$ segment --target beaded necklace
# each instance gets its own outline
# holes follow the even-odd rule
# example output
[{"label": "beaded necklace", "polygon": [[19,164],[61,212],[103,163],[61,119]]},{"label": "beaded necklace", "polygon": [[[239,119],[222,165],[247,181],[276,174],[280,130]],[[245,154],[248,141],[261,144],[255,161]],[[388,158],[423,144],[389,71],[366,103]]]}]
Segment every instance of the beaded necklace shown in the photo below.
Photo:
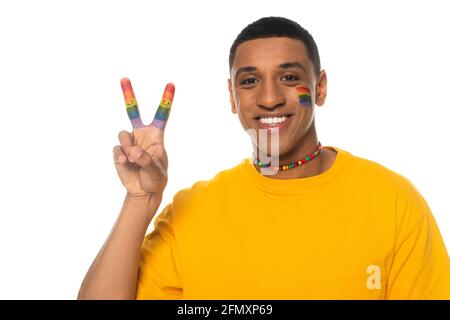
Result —
[{"label": "beaded necklace", "polygon": [[315,150],[304,158],[300,160],[296,161],[293,162],[286,165],[278,166],[270,166],[270,162],[266,163],[256,159],[253,156],[253,161],[257,166],[265,168],[270,168],[274,170],[275,171],[283,171],[300,166],[307,162],[308,162],[317,157],[320,153],[322,149],[322,145],[319,141],[318,144]]}]

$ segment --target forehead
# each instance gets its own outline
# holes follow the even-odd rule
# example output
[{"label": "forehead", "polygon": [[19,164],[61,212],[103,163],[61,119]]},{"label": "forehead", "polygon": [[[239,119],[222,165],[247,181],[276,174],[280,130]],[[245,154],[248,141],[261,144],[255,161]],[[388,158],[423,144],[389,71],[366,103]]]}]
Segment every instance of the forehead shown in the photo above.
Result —
[{"label": "forehead", "polygon": [[245,66],[254,66],[258,68],[277,66],[282,63],[293,61],[297,61],[302,62],[307,68],[312,68],[312,65],[308,58],[306,48],[302,41],[285,37],[274,37],[270,38],[256,39],[244,42],[237,47],[235,58],[232,68],[232,73],[234,74],[238,68]]}]

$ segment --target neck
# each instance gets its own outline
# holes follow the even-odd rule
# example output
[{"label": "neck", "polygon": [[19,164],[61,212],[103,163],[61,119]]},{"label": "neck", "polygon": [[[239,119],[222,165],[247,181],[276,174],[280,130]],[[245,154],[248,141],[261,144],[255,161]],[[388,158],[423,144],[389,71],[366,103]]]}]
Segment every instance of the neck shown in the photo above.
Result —
[{"label": "neck", "polygon": [[[304,178],[320,174],[324,171],[325,151],[323,148],[318,156],[310,161],[300,166],[283,171],[279,171],[273,174],[266,176],[275,179],[287,179]],[[288,164],[303,158],[314,151],[318,144],[318,140],[314,124],[313,122],[310,129],[304,137],[297,144],[298,147],[293,149],[288,152],[279,155],[279,164],[282,165]],[[254,164],[255,168],[261,173],[262,168]]]}]

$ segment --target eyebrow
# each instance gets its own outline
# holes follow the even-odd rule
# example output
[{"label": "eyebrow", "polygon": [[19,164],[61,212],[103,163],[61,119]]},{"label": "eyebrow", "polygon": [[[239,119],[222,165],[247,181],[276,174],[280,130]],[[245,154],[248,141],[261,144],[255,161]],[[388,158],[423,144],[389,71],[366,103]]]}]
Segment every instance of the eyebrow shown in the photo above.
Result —
[{"label": "eyebrow", "polygon": [[[304,65],[299,62],[288,62],[281,64],[277,67],[280,69],[286,69],[297,68],[302,69],[306,74],[307,72],[307,71]],[[238,69],[235,75],[235,78],[237,78],[239,74],[246,72],[252,72],[257,71],[257,68],[253,66],[245,66],[247,67],[242,67]]]}]

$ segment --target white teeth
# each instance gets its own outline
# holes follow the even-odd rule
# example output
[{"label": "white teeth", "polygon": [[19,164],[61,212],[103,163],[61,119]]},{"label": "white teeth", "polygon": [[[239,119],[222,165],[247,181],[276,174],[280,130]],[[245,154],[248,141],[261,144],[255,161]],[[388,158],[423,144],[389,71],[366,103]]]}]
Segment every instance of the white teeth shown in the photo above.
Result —
[{"label": "white teeth", "polygon": [[278,124],[283,122],[288,118],[285,116],[281,116],[283,117],[264,118],[260,118],[259,120],[261,123],[268,124]]}]

